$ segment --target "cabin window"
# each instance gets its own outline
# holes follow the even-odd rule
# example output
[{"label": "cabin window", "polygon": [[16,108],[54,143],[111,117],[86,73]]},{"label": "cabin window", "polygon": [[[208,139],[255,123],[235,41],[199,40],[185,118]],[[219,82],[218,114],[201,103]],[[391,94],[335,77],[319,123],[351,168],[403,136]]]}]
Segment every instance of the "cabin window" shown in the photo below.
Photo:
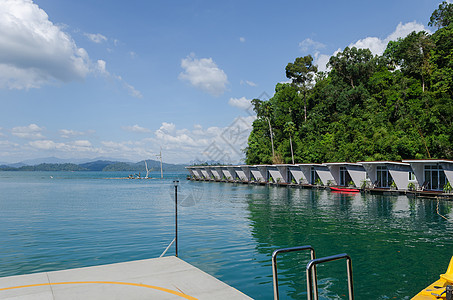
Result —
[{"label": "cabin window", "polygon": [[393,179],[391,175],[388,170],[387,166],[377,166],[377,186],[379,187],[386,188],[390,187],[393,181]]},{"label": "cabin window", "polygon": [[426,185],[427,189],[434,190],[442,190],[447,181],[446,178],[445,174],[442,167],[438,164],[434,165],[425,165],[424,170],[424,181],[425,179],[424,185]]},{"label": "cabin window", "polygon": [[312,185],[316,184],[316,182],[319,178],[319,177],[314,167],[311,167],[311,184],[314,184]]},{"label": "cabin window", "polygon": [[352,179],[349,173],[346,168],[347,167],[340,167],[340,185],[343,186],[347,186],[352,180]]},{"label": "cabin window", "polygon": [[409,181],[415,181],[416,179],[414,172],[411,171],[407,174],[409,174],[409,179],[408,177]]}]

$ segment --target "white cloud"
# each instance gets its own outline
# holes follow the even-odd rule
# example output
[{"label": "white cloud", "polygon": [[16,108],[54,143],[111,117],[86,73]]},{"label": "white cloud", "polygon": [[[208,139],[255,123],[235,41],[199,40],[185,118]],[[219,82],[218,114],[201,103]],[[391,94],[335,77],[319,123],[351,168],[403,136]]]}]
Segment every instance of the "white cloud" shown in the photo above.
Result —
[{"label": "white cloud", "polygon": [[244,37],[241,37],[239,38],[240,42],[244,43],[246,40]]},{"label": "white cloud", "polygon": [[85,36],[89,38],[92,42],[97,43],[99,44],[108,40],[104,35],[100,34],[84,33]]},{"label": "white cloud", "polygon": [[242,80],[240,82],[241,85],[248,85],[254,87],[258,86],[257,85],[257,84],[251,81],[245,80],[246,81]]},{"label": "white cloud", "polygon": [[[328,63],[331,56],[332,55],[321,54],[320,52],[316,52],[314,55],[314,64],[318,66],[318,71],[327,71],[327,63]],[[336,52],[337,54],[338,49],[337,51],[333,54],[334,56]]]},{"label": "white cloud", "polygon": [[298,44],[301,51],[306,52],[310,51],[311,50],[319,50],[325,48],[325,46],[324,44],[313,40],[309,38],[307,38]]},{"label": "white cloud", "polygon": [[378,55],[382,55],[386,48],[387,44],[391,41],[395,41],[399,38],[404,38],[409,34],[414,31],[418,32],[421,31],[425,31],[429,32],[429,30],[424,27],[424,25],[418,23],[414,21],[415,22],[410,22],[405,24],[399,23],[396,28],[394,32],[384,39],[380,39],[376,37],[367,37],[349,45],[349,47],[353,47],[365,49],[367,48],[370,49],[373,54]]},{"label": "white cloud", "polygon": [[49,140],[38,140],[40,141],[35,141],[29,142],[29,145],[36,149],[45,150],[62,149],[66,146],[65,145],[64,143],[57,143],[53,141]]},{"label": "white cloud", "polygon": [[229,126],[223,127],[216,127],[216,126],[205,128],[199,124],[195,124],[192,129],[177,129],[174,123],[162,123],[161,127],[155,131],[155,136],[149,140],[154,144],[162,145],[166,156],[170,156],[175,160],[186,162],[196,160],[207,161],[212,160],[233,163],[237,163],[241,161],[244,155],[242,151],[247,145],[247,140],[252,128],[252,122],[257,118],[253,116],[235,118]]},{"label": "white cloud", "polygon": [[72,38],[49,20],[46,13],[30,0],[3,0],[0,6],[0,88],[21,89],[36,88],[46,83],[56,80],[66,82],[83,79],[89,73],[90,65],[88,55],[83,48],[78,48]]},{"label": "white cloud", "polygon": [[131,126],[127,126],[123,127],[124,130],[132,132],[141,133],[147,133],[151,132],[151,130],[147,128],[142,127],[136,124],[136,125]]},{"label": "white cloud", "polygon": [[92,145],[90,141],[86,140],[77,140],[72,143],[74,146],[81,147],[91,147]]},{"label": "white cloud", "polygon": [[14,148],[19,146],[19,144],[4,140],[0,140],[0,148],[2,148],[2,150],[7,150],[9,149],[10,151],[10,148]]},{"label": "white cloud", "polygon": [[228,104],[234,107],[237,107],[241,109],[248,110],[251,106],[251,100],[244,97],[240,97],[242,98],[230,98]]},{"label": "white cloud", "polygon": [[31,125],[20,127],[13,127],[11,131],[12,135],[22,138],[27,139],[42,139],[45,137],[40,133],[44,130],[37,125],[35,124],[29,124]]},{"label": "white cloud", "polygon": [[[377,37],[367,37],[350,44],[348,47],[354,47],[363,49],[368,48],[375,55],[382,55],[385,50],[387,45],[390,41],[394,41],[400,38],[404,38],[410,33],[414,31],[418,32],[423,31],[430,32],[425,26],[414,21],[403,24],[399,23],[394,31],[385,38],[382,39]],[[327,71],[326,64],[331,56],[333,56],[342,51],[341,49],[337,49],[332,55],[321,54],[319,51],[315,53],[314,57],[315,63],[318,67],[318,71]]]},{"label": "white cloud", "polygon": [[105,76],[110,76],[110,74],[106,69],[106,61],[102,60],[98,60],[94,68],[99,73]]},{"label": "white cloud", "polygon": [[111,78],[121,83],[125,89],[129,92],[130,95],[136,98],[143,98],[143,96],[140,91],[136,90],[135,87],[129,84],[125,81],[124,81],[122,77],[117,75],[111,74],[107,71],[106,64],[107,63],[103,60],[98,60],[94,68],[98,74],[99,74],[105,77]]},{"label": "white cloud", "polygon": [[136,98],[140,98],[139,99],[143,98],[143,96],[141,92],[137,90],[134,86],[131,85],[126,82],[123,81],[123,85],[126,90],[128,90],[130,95]]},{"label": "white cloud", "polygon": [[[68,82],[82,80],[90,73],[97,73],[103,76],[116,78],[132,96],[142,98],[141,93],[118,76],[108,73],[105,60],[98,60],[95,64],[91,61],[87,52],[82,48],[78,48],[71,36],[49,20],[49,16],[31,0],[1,0],[0,9],[0,88],[19,89],[39,88],[44,85],[57,81]],[[84,34],[94,42],[98,43],[108,40],[105,36],[98,34]]]},{"label": "white cloud", "polygon": [[40,150],[55,150],[68,153],[75,152],[86,152],[99,153],[100,151],[92,146],[91,142],[87,140],[77,140],[72,142],[66,143],[57,142],[50,140],[39,140],[37,141],[32,141],[28,143],[30,147]]},{"label": "white cloud", "polygon": [[184,131],[180,131],[176,132],[175,130],[176,128],[175,124],[163,122],[161,127],[155,131],[155,135],[159,141],[168,144],[185,146],[194,147],[198,146],[197,142]]},{"label": "white cloud", "polygon": [[204,58],[198,59],[192,54],[186,58],[181,60],[181,66],[185,71],[180,73],[178,78],[181,80],[188,81],[192,85],[214,96],[219,96],[225,92],[228,83],[227,76],[223,70],[218,67],[212,58]]},{"label": "white cloud", "polygon": [[173,123],[171,123],[163,122],[162,125],[159,130],[163,131],[167,133],[173,133],[175,131],[176,127],[177,126]]},{"label": "white cloud", "polygon": [[65,138],[69,138],[71,137],[84,135],[84,133],[79,131],[70,130],[66,129],[62,129],[58,131],[60,132],[61,137]]}]

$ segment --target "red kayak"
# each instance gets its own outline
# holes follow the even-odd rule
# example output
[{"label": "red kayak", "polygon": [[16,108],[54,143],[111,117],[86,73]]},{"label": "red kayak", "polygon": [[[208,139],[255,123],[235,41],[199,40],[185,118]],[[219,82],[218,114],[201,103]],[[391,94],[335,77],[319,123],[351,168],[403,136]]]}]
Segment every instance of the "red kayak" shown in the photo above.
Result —
[{"label": "red kayak", "polygon": [[355,188],[339,187],[331,187],[329,188],[333,191],[340,192],[345,192],[349,193],[354,192],[359,192],[360,190]]}]

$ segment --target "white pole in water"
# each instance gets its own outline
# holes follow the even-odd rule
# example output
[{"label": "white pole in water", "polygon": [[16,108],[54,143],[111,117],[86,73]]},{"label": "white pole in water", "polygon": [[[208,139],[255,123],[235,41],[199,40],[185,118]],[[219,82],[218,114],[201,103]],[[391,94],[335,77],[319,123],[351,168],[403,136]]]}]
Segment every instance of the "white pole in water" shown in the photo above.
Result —
[{"label": "white pole in water", "polygon": [[163,175],[162,160],[162,147],[160,147],[160,151],[159,155],[155,155],[160,158],[160,162],[161,174],[161,179],[163,179]]}]

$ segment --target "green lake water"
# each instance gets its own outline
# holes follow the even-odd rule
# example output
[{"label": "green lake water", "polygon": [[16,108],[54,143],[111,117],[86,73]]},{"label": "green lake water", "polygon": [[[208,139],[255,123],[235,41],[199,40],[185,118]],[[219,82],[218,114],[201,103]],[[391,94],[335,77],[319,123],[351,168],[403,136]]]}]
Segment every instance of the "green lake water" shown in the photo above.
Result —
[{"label": "green lake water", "polygon": [[[340,194],[327,191],[268,186],[238,185],[226,183],[192,182],[185,180],[185,174],[166,174],[166,179],[136,180],[112,179],[129,175],[125,173],[90,172],[0,172],[0,277],[158,257],[173,238],[174,230],[173,179],[179,179],[179,257],[256,299],[273,299],[271,257],[273,250],[311,244],[316,250],[317,257],[346,253],[352,258],[356,299],[409,299],[444,272],[453,253],[453,202],[398,196],[379,196],[366,194]],[[279,257],[279,276],[281,299],[306,299],[305,267],[309,259],[309,253],[291,253]],[[338,261],[318,266],[320,299],[347,299],[345,261]],[[175,248],[171,248],[167,255],[173,255]]]}]

